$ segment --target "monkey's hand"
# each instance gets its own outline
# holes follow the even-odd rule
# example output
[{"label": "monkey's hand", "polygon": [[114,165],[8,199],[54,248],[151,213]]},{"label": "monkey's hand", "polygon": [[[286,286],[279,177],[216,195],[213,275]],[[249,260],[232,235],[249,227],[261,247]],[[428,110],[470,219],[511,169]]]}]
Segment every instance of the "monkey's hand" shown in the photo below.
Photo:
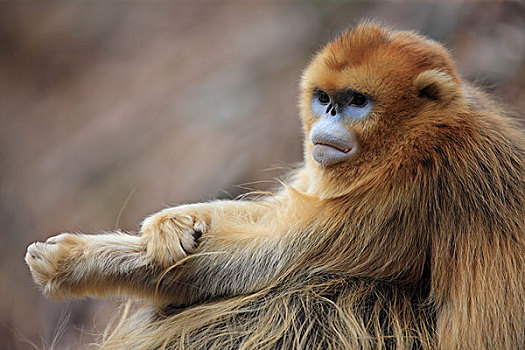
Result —
[{"label": "monkey's hand", "polygon": [[209,220],[209,216],[206,204],[195,204],[165,209],[147,218],[143,223],[141,229],[141,237],[146,248],[146,257],[151,261],[161,266],[168,267],[179,261],[195,250],[198,240],[207,228]]},{"label": "monkey's hand", "polygon": [[85,240],[81,235],[65,234],[61,234],[50,238],[45,242],[35,242],[28,247],[25,260],[29,267],[34,280],[42,289],[43,293],[52,298],[61,298],[61,285],[64,279],[63,272],[67,270],[67,266],[71,264],[74,260],[79,260],[85,246]]},{"label": "monkey's hand", "polygon": [[25,260],[29,267],[34,280],[41,287],[44,294],[53,299],[88,295],[99,296],[110,294],[119,294],[127,290],[134,291],[133,294],[141,294],[147,284],[136,276],[152,274],[154,269],[148,265],[144,258],[144,247],[139,237],[121,233],[114,233],[95,235],[89,235],[64,233],[50,238],[46,241],[33,243],[28,247]]}]

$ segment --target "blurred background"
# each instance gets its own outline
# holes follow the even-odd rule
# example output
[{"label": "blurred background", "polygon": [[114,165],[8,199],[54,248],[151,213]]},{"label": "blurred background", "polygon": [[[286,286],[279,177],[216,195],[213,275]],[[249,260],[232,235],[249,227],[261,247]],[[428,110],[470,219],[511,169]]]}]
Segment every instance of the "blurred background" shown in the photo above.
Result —
[{"label": "blurred background", "polygon": [[523,118],[525,103],[525,9],[523,3],[514,2],[320,1],[114,1],[74,2],[0,1],[0,349],[54,348],[59,349],[86,349],[115,312],[116,301],[77,300],[58,303],[45,300],[34,285],[23,260],[28,243],[62,232],[95,232],[116,229],[135,231],[145,216],[169,205],[220,198],[230,198],[252,189],[273,189],[276,178],[301,161],[301,137],[297,106],[299,76],[315,50],[345,27],[364,17],[374,18],[398,28],[415,29],[447,45],[452,51],[462,75],[496,94]]}]

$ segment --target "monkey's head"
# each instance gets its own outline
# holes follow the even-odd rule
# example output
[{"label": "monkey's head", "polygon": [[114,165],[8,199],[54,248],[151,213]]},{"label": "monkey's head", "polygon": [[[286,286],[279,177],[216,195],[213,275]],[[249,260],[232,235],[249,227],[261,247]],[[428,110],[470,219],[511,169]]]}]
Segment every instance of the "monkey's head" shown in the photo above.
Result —
[{"label": "monkey's head", "polygon": [[355,179],[374,178],[379,182],[409,169],[416,172],[420,163],[424,163],[442,140],[443,129],[449,130],[459,121],[464,99],[454,65],[447,52],[441,45],[412,32],[392,31],[371,23],[363,23],[345,32],[321,49],[303,74],[301,85],[301,114],[305,136],[305,163],[319,178],[317,192],[323,192],[322,188],[331,189],[320,196],[330,197],[344,194]]}]

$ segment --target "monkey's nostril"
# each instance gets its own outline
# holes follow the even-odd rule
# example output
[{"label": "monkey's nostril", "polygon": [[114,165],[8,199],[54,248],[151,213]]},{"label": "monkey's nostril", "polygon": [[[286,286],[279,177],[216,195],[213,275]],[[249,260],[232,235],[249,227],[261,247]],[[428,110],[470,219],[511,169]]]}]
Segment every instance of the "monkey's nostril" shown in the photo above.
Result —
[{"label": "monkey's nostril", "polygon": [[333,109],[332,107],[331,114],[333,116],[335,116],[337,113],[335,106]]}]

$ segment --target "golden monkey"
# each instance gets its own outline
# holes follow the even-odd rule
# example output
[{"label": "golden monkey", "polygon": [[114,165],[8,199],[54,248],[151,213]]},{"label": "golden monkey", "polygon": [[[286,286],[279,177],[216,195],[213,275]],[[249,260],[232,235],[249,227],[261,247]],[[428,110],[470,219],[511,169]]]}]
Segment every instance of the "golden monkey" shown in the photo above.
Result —
[{"label": "golden monkey", "polygon": [[302,75],[300,105],[304,136],[304,163],[277,194],[249,201],[215,201],[166,209],[145,219],[139,236],[122,233],[91,235],[63,234],[29,246],[26,258],[34,279],[50,298],[117,295],[143,300],[145,306],[125,315],[112,334],[101,342],[105,349],[525,349],[525,135],[497,104],[460,78],[446,48],[411,31],[394,31],[372,23],[362,23],[347,31],[321,49]]}]

